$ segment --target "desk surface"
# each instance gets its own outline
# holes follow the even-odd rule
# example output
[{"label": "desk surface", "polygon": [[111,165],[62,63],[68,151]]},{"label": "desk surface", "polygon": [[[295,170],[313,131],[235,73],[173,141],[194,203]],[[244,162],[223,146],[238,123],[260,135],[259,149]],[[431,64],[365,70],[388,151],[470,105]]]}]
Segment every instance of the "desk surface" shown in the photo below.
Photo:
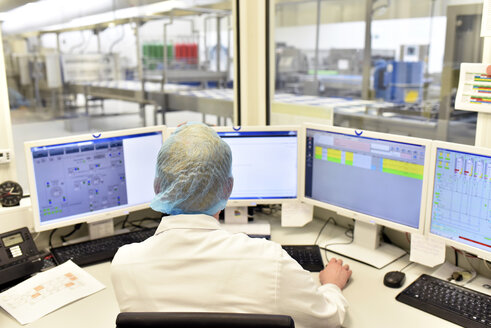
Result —
[{"label": "desk surface", "polygon": [[[382,282],[384,274],[389,271],[401,269],[409,263],[407,255],[380,270],[338,255],[327,252],[328,257],[334,256],[342,259],[353,269],[353,275],[344,293],[350,304],[344,327],[459,327],[451,323],[396,301],[395,296],[413,281],[422,273],[431,273],[430,269],[414,264],[405,269],[406,281],[402,289],[393,289],[385,287]],[[83,268],[106,286],[104,290],[68,305],[26,326],[27,327],[52,328],[61,326],[73,328],[92,327],[114,327],[115,319],[119,311],[118,305],[114,295],[109,272],[111,263],[107,262]],[[302,228],[280,228],[279,220],[271,219],[271,230],[272,240],[282,244],[313,244],[324,222],[315,220]],[[0,308],[0,328],[21,327],[19,323],[7,314],[4,310]],[[345,231],[329,224],[323,232],[319,239],[319,244]],[[312,273],[317,282],[318,274]]]}]

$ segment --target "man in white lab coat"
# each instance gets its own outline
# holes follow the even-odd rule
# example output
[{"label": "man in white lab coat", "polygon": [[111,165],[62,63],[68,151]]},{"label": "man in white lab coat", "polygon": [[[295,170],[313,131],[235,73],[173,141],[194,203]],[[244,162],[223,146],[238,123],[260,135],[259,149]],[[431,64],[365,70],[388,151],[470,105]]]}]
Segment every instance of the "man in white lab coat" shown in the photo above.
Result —
[{"label": "man in white lab coat", "polygon": [[351,274],[351,269],[340,260],[332,259],[319,276],[320,286],[312,278],[311,273],[307,272],[276,243],[262,239],[250,238],[243,234],[234,234],[221,229],[218,217],[232,191],[233,179],[231,172],[231,151],[228,145],[210,128],[202,124],[187,124],[177,130],[164,144],[158,155],[155,183],[156,195],[151,205],[152,209],[171,215],[163,218],[154,236],[142,242],[121,247],[114,258],[111,267],[111,276],[115,292],[121,311],[188,312],[228,312],[285,314],[293,317],[296,327],[305,328],[340,326],[344,319],[347,307],[347,302],[341,292]]}]

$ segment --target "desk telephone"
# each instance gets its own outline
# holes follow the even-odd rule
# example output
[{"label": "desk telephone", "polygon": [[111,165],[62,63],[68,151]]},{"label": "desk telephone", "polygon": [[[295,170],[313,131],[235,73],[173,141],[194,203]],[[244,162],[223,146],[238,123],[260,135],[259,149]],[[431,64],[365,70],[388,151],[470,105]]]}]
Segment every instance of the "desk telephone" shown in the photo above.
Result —
[{"label": "desk telephone", "polygon": [[42,258],[33,240],[29,231],[25,226],[23,228],[0,234],[0,285],[25,277],[40,270],[43,264]]}]

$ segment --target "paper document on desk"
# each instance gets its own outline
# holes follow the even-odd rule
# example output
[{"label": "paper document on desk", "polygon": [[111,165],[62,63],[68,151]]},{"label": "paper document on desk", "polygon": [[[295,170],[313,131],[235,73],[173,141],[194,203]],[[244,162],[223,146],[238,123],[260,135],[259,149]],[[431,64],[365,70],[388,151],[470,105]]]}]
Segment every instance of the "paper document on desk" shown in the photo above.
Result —
[{"label": "paper document on desk", "polygon": [[85,271],[71,261],[68,261],[61,265],[36,275],[0,294],[0,306],[17,320],[21,324],[28,324],[63,306],[101,290],[106,287]]}]

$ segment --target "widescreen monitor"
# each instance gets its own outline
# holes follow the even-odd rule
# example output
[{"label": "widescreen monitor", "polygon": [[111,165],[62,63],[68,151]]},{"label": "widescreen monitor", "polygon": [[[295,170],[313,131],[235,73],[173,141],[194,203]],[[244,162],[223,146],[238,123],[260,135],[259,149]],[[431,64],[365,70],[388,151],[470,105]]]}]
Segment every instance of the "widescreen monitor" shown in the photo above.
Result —
[{"label": "widescreen monitor", "polygon": [[227,206],[250,206],[258,204],[270,204],[281,203],[285,201],[297,199],[298,195],[298,154],[299,126],[252,126],[236,128],[215,128],[219,136],[232,148],[232,171],[234,179],[234,187]]},{"label": "widescreen monitor", "polygon": [[429,218],[426,231],[431,235],[445,240],[446,244],[469,252],[487,260],[491,260],[491,149],[436,141],[433,146],[431,164],[431,179],[433,183],[430,188],[428,200]]},{"label": "widescreen monitor", "polygon": [[147,207],[154,196],[153,185],[157,155],[163,141],[165,126],[142,128],[35,141],[25,143],[25,148],[35,231],[42,231],[83,222],[92,222],[105,220]]},{"label": "widescreen monitor", "polygon": [[[357,220],[355,227],[353,244],[362,244],[358,239],[360,222],[385,226],[408,232],[423,232],[425,215],[429,157],[431,141],[416,138],[336,127],[315,125],[305,125],[304,161],[303,172],[302,201],[338,212],[340,214]],[[374,239],[374,249],[378,248],[378,239]]]}]

